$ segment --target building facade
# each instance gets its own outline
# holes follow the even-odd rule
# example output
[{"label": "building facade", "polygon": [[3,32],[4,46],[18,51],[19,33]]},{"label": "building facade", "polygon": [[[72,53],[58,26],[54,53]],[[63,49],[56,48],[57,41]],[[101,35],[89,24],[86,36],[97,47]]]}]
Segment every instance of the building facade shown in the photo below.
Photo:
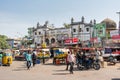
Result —
[{"label": "building facade", "polygon": [[33,29],[33,35],[34,43],[36,46],[40,46],[41,44],[45,42],[48,46],[49,45],[55,44],[59,46],[64,45],[65,40],[71,38],[77,38],[79,42],[82,41],[90,41],[90,39],[92,38],[93,26],[94,23],[95,25],[95,19],[93,23],[92,22],[91,20],[90,23],[85,23],[84,18],[85,17],[82,17],[80,22],[74,22],[73,17],[71,20],[70,27],[66,28],[67,27],[60,28],[56,28],[52,26],[50,26],[46,21],[44,25],[39,25],[41,24],[37,23],[37,27]]},{"label": "building facade", "polygon": [[71,25],[70,23],[71,29],[71,37],[74,38],[78,38],[80,42],[81,41],[88,41],[89,39],[89,42],[92,37],[93,27],[93,25],[96,23],[95,20],[94,20],[93,24],[91,20],[90,23],[85,23],[84,18],[83,16],[81,19],[82,20],[78,22],[74,22],[74,20],[72,17],[71,21]]},{"label": "building facade", "polygon": [[49,25],[45,23],[44,25],[39,25],[39,23],[37,23],[37,27],[33,29],[33,35],[34,43],[36,46],[40,46],[41,44],[45,42],[47,45],[51,45],[54,44],[59,45],[63,44],[64,40],[69,37],[71,36],[70,33],[70,28],[54,28],[53,26],[49,26]]},{"label": "building facade", "polygon": [[21,39],[8,39],[6,40],[11,48],[15,48],[19,49],[21,46]]}]

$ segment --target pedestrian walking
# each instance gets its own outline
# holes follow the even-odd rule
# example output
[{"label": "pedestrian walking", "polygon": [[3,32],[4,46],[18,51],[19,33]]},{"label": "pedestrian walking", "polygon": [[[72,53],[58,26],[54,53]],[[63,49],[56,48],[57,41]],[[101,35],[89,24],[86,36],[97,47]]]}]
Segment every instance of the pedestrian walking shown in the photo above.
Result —
[{"label": "pedestrian walking", "polygon": [[69,56],[68,54],[68,59],[70,66],[70,71],[69,69],[71,75],[72,73],[73,75],[73,68],[75,61],[75,55],[72,53],[71,52]]},{"label": "pedestrian walking", "polygon": [[35,66],[37,57],[34,49],[32,55],[32,56],[33,68]]},{"label": "pedestrian walking", "polygon": [[68,60],[68,57],[70,54],[69,50],[66,58],[66,69],[67,71],[70,64]]},{"label": "pedestrian walking", "polygon": [[28,53],[26,55],[27,67],[27,69],[30,69],[32,61],[32,56],[30,51],[28,49]]}]

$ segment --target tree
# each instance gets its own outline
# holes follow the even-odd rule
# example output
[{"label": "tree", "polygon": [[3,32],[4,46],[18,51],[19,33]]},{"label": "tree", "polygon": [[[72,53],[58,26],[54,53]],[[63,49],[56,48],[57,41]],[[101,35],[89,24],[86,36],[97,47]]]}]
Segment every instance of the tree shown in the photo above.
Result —
[{"label": "tree", "polygon": [[4,35],[0,35],[0,47],[1,49],[5,49],[10,48],[10,47],[6,40],[7,38],[8,37]]},{"label": "tree", "polygon": [[70,24],[67,24],[65,23],[63,24],[65,28],[70,28]]}]

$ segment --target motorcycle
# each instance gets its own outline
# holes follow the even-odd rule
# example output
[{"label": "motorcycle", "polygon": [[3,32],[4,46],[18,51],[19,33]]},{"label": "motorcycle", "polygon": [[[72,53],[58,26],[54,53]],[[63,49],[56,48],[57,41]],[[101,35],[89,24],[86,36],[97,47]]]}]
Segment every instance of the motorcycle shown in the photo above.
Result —
[{"label": "motorcycle", "polygon": [[87,58],[87,59],[80,61],[78,61],[77,66],[77,67],[79,70],[83,70],[86,69],[87,70],[92,68],[96,70],[99,70],[100,68],[99,60],[97,59],[93,59]]}]

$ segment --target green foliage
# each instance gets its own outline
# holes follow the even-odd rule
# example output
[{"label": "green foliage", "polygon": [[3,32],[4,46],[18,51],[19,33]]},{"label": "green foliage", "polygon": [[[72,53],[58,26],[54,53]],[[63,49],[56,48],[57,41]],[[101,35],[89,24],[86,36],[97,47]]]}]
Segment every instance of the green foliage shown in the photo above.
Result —
[{"label": "green foliage", "polygon": [[7,42],[7,40],[6,42],[7,36],[3,35],[0,35],[0,49],[5,49],[10,48],[10,47]]},{"label": "green foliage", "polygon": [[70,25],[65,23],[63,24],[65,28],[70,28]]}]

